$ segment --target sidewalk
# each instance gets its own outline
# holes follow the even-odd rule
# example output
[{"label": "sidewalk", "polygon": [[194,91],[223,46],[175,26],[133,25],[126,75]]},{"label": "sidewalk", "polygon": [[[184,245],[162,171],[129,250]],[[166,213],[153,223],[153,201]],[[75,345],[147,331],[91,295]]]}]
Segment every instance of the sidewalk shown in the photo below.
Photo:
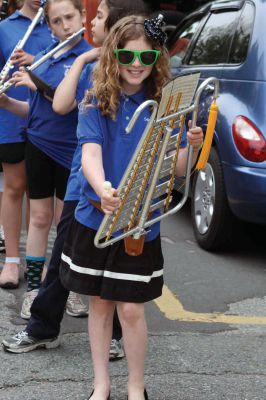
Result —
[{"label": "sidewalk", "polygon": [[[232,326],[224,325],[214,326],[213,333],[194,333],[196,323],[182,323],[175,321],[169,329],[163,324],[164,316],[155,310],[155,306],[152,302],[147,307],[148,324],[151,328],[146,369],[146,385],[150,400],[266,400],[266,326]],[[87,318],[78,319],[64,316],[61,333],[61,347],[49,351],[42,349],[24,354],[5,353],[0,347],[0,400],[86,400],[91,392],[92,372],[87,333]],[[18,316],[20,308],[21,296],[26,287],[23,279],[20,288],[14,291],[0,290],[0,340],[23,329],[26,322]],[[112,381],[111,400],[126,400],[126,390],[127,370],[125,359],[110,363],[110,372]],[[255,299],[243,308],[245,315],[250,307],[250,315],[265,315],[265,301]],[[49,252],[54,239],[53,233],[49,241]],[[241,309],[236,308],[230,313],[241,314]],[[202,324],[202,329],[197,330],[204,332],[206,325]],[[23,242],[21,250],[23,256]]]},{"label": "sidewalk", "polygon": [[[210,334],[176,333],[151,333],[146,372],[147,388],[150,400],[266,400],[266,349],[265,336],[255,331],[244,332],[234,331],[229,332]],[[86,400],[91,390],[92,371],[88,346],[88,340],[84,321],[84,332],[62,334],[62,342],[59,348],[51,350],[36,350],[32,352],[18,355],[0,351],[1,376],[0,381],[0,400],[53,400],[57,399]],[[16,332],[21,328],[11,322],[16,316],[15,296],[0,288],[0,338]],[[126,400],[126,363],[124,359],[110,364],[110,371],[112,379],[112,400]]]}]

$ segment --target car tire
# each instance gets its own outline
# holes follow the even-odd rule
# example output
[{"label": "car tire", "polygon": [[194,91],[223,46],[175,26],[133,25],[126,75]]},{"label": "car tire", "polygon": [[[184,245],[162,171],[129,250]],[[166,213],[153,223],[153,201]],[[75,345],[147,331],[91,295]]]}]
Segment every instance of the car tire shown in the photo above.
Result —
[{"label": "car tire", "polygon": [[191,208],[193,228],[195,237],[199,245],[204,249],[210,251],[218,251],[229,247],[232,242],[234,224],[237,225],[234,217],[229,207],[226,195],[222,167],[217,151],[214,147],[211,150],[209,159],[207,164],[205,170],[196,172],[194,177],[192,187]]}]

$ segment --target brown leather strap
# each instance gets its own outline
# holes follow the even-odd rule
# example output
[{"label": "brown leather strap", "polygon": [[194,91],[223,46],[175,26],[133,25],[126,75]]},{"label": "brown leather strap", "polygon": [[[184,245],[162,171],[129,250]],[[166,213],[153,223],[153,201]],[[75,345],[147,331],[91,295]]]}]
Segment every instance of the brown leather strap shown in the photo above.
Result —
[{"label": "brown leather strap", "polygon": [[103,213],[103,211],[101,207],[101,204],[100,203],[93,200],[89,198],[88,197],[89,202],[97,209]]}]

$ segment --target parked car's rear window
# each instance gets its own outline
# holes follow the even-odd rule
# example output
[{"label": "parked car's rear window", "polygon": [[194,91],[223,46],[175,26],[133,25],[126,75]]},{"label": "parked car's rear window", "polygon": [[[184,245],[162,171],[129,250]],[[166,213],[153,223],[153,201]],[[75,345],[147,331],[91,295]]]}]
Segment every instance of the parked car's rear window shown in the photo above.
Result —
[{"label": "parked car's rear window", "polygon": [[244,62],[247,56],[248,48],[250,39],[252,32],[254,22],[255,12],[253,5],[247,3],[244,8],[243,12],[240,18],[237,29],[234,36],[230,53],[229,59],[229,63],[235,63],[239,64]]},{"label": "parked car's rear window", "polygon": [[209,65],[227,63],[229,54],[228,54],[240,16],[240,11],[230,11],[226,12],[212,13],[208,19],[199,36],[191,55],[189,62],[190,65]]}]

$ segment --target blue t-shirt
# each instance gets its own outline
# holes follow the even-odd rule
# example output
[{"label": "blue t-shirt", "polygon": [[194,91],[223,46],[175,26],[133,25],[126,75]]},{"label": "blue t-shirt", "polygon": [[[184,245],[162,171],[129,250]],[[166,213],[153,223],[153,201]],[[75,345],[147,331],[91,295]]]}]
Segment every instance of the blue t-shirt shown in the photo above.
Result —
[{"label": "blue t-shirt", "polygon": [[[45,98],[41,93],[30,91],[30,109],[28,119],[28,138],[33,144],[59,164],[69,169],[71,168],[72,159],[77,145],[76,129],[78,120],[78,113],[76,109],[65,115],[60,115],[54,112],[52,108],[52,102]],[[72,48],[56,58],[51,57],[33,72],[52,87],[56,88],[67,73],[77,56],[92,48],[83,38]],[[50,51],[57,44],[53,44],[50,48],[36,56],[36,60],[40,58],[46,53]]]},{"label": "blue t-shirt", "polygon": [[[78,179],[78,173],[81,166],[81,147],[79,143],[74,154],[71,167],[71,171],[69,177],[65,196],[64,201],[78,201],[80,197],[80,185]],[[83,100],[85,92],[91,86],[90,75],[91,77],[91,72],[95,64],[96,63],[92,63],[86,65],[83,70],[79,80],[76,96],[76,100],[78,104]]]},{"label": "blue t-shirt", "polygon": [[[25,33],[32,21],[27,17],[23,15],[20,11],[16,11],[14,14],[0,23],[0,70],[2,70],[14,48],[23,37]],[[26,120],[19,117],[14,114],[0,108],[0,143],[10,143],[23,142],[25,139],[25,135],[27,123]],[[26,52],[34,55],[46,48],[51,44],[53,40],[50,32],[44,20],[43,20],[37,24],[26,43],[23,49]],[[28,89],[25,87],[18,87],[20,88],[11,87],[7,93],[11,97],[20,100],[26,101],[28,97]],[[11,70],[11,74],[18,69],[16,67]]]},{"label": "blue t-shirt", "polygon": [[[79,121],[77,131],[79,142],[81,145],[85,143],[94,143],[99,144],[102,148],[103,165],[105,173],[105,179],[111,182],[113,187],[117,188],[124,173],[130,161],[147,124],[150,118],[150,110],[147,108],[142,112],[132,130],[128,135],[125,130],[130,120],[138,106],[146,100],[145,91],[142,90],[131,96],[121,95],[120,102],[115,122],[112,118],[102,116],[97,107],[87,107],[82,109],[79,114]],[[79,178],[81,186],[81,196],[75,214],[76,219],[82,224],[90,228],[97,230],[103,218],[103,213],[96,209],[88,200],[88,198],[96,201],[100,200],[87,180],[81,169],[79,173]],[[156,223],[150,227],[150,231],[146,236],[146,241],[152,240],[159,234],[160,224]],[[181,147],[186,147],[186,135],[185,131],[181,143]]]}]

